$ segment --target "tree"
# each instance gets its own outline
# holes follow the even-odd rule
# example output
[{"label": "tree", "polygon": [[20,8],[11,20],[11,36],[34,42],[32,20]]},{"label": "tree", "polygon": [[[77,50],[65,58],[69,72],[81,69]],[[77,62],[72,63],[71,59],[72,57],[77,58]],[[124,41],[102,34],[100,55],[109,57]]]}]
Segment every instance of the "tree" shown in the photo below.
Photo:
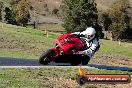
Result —
[{"label": "tree", "polygon": [[95,0],[64,0],[63,3],[64,3],[62,7],[64,8],[62,8],[63,12],[62,10],[63,14],[64,22],[63,26],[67,32],[82,31],[86,29],[88,27],[93,25],[93,23],[97,23],[98,18],[96,5]]},{"label": "tree", "polygon": [[30,18],[29,10],[29,6],[26,0],[22,0],[18,2],[17,7],[17,23],[18,21],[19,25],[23,26],[27,26],[26,25],[28,22]]},{"label": "tree", "polygon": [[2,11],[4,7],[3,4],[3,2],[0,2],[0,22],[2,19]]},{"label": "tree", "polygon": [[6,12],[4,19],[5,17],[5,21],[10,24],[16,25],[17,23],[14,17],[13,18],[13,13],[11,9],[8,7],[5,8],[5,14]]},{"label": "tree", "polygon": [[8,21],[6,22],[11,23],[12,19],[12,12],[9,7],[6,7],[5,10],[5,14],[6,12],[5,17],[5,21]]},{"label": "tree", "polygon": [[109,17],[108,13],[104,12],[99,14],[101,15],[100,18],[100,22],[101,22],[103,27],[106,32],[106,40],[107,38],[107,34],[109,33],[107,33],[111,24],[112,24],[111,18]]},{"label": "tree", "polygon": [[117,1],[113,4],[109,10],[109,15],[112,21],[112,25],[110,27],[111,31],[112,29],[113,34],[113,38],[117,40],[118,39],[126,38],[127,37],[126,34],[126,30],[127,32],[130,28],[130,16],[129,12],[130,14],[130,9],[129,0],[119,0]]},{"label": "tree", "polygon": [[13,0],[11,1],[10,2],[10,6],[5,8],[5,14],[6,12],[4,19],[5,17],[5,21],[10,24],[17,25],[17,19],[16,18],[17,14],[16,7],[18,3],[19,0]]}]

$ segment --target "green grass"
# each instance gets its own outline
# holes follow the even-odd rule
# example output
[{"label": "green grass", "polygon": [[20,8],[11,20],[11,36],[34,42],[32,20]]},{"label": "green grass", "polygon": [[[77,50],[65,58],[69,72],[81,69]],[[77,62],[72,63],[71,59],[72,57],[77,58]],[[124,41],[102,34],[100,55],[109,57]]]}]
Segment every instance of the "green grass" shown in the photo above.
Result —
[{"label": "green grass", "polygon": [[[52,87],[55,85],[51,85],[52,84],[53,84],[55,83],[51,83],[50,85],[49,84],[47,83],[53,80],[48,78],[62,78],[61,82],[57,82],[60,80],[54,80],[53,82],[60,84],[59,85],[63,84],[64,81],[65,83],[64,79],[70,79],[75,80],[76,78],[77,73],[78,75],[78,68],[58,68],[52,67],[54,68],[47,68],[31,69],[30,68],[24,69],[25,68],[21,69],[20,68],[18,69],[14,68],[10,69],[0,69],[1,73],[0,71],[0,88],[19,88],[17,87],[24,88],[39,88]],[[107,73],[112,74],[132,74],[132,72],[118,71],[105,70],[93,69],[86,69],[85,67],[86,72],[89,73],[100,74],[98,73],[103,74],[109,74]],[[92,86],[94,86],[93,84]]]},{"label": "green grass", "polygon": [[19,52],[15,51],[17,52],[13,51],[9,51],[8,49],[0,49],[0,57],[11,57],[18,58],[22,58],[31,59],[29,58],[33,59],[38,58],[38,56],[30,53],[23,52]]},{"label": "green grass", "polygon": [[[44,51],[48,49],[53,47],[55,44],[55,40],[59,34],[55,33],[48,32],[48,38],[47,35],[44,31],[28,28],[19,27],[7,24],[3,24],[3,27],[4,28],[0,28],[0,50],[2,53],[0,55],[3,56],[14,57],[18,57],[20,56],[22,58],[36,58],[38,56]],[[2,24],[3,23],[0,23],[1,26]],[[28,57],[25,57],[26,56]]]},{"label": "green grass", "polygon": [[132,43],[122,42],[120,47],[119,43],[118,45],[118,41],[102,40],[100,41],[101,43],[101,47],[99,51],[99,52],[107,54],[111,54],[123,56],[127,56],[132,58]]},{"label": "green grass", "polygon": [[[55,42],[56,38],[61,34],[57,33],[48,32],[48,38],[47,36],[45,32],[45,31],[38,30],[36,29],[21,27],[8,24],[0,23],[1,26],[2,24],[3,26],[4,27],[0,26],[0,56],[9,57],[32,58],[38,58],[42,52],[48,49],[53,47],[55,44]],[[119,46],[117,41],[104,40],[100,40],[101,44],[101,47],[99,51],[98,50],[98,54],[112,55],[119,56],[126,56],[132,58],[132,51],[131,53],[132,47],[132,43],[127,43],[125,42],[121,43],[121,46]],[[50,26],[49,24],[48,26]]]},{"label": "green grass", "polygon": [[[36,80],[35,75],[34,77],[34,73],[31,73],[29,74],[28,70],[18,69],[4,69],[6,70],[1,70],[2,73],[0,73],[0,85],[1,83],[0,88],[16,88],[20,87],[27,88],[39,88],[44,86],[43,83],[43,82]],[[26,75],[25,73],[26,71]]]}]

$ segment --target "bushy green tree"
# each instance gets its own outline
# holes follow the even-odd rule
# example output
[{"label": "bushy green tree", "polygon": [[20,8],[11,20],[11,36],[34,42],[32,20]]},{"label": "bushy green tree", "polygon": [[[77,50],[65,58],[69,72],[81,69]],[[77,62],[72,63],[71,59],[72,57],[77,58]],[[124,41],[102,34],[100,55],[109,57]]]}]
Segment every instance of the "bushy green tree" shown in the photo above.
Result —
[{"label": "bushy green tree", "polygon": [[108,13],[105,12],[101,14],[102,16],[101,20],[105,31],[108,31],[109,29],[109,27],[112,23],[111,19],[108,14]]},{"label": "bushy green tree", "polygon": [[9,24],[13,24],[17,25],[26,26],[26,25],[28,22],[30,18],[29,9],[29,8],[28,4],[26,0],[12,0],[10,3],[11,6],[10,7],[6,7],[5,10],[6,16],[5,14],[5,19]]},{"label": "bushy green tree", "polygon": [[127,36],[126,31],[130,30],[130,9],[129,0],[119,0],[117,1],[113,4],[109,10],[109,15],[112,21],[112,25],[110,27],[111,31],[112,29],[113,34],[113,38],[117,40],[118,39],[126,38]]},{"label": "bushy green tree", "polygon": [[17,23],[15,18],[13,14],[14,14],[10,8],[8,7],[5,8],[5,14],[6,12],[4,19],[5,17],[5,21],[10,24],[16,25]]},{"label": "bushy green tree", "polygon": [[10,6],[12,13],[12,17],[14,20],[15,22],[16,20],[16,25],[18,25],[17,18],[17,5],[19,1],[20,0],[12,0],[10,3],[11,6]]},{"label": "bushy green tree", "polygon": [[107,36],[109,28],[112,23],[111,19],[108,14],[109,13],[103,12],[99,14],[99,21],[102,25],[102,26],[106,33],[105,36],[106,34],[106,38],[107,40]]},{"label": "bushy green tree", "polygon": [[6,7],[5,10],[5,14],[6,12],[5,17],[5,22],[6,20],[9,24],[12,20],[12,12],[9,7]]},{"label": "bushy green tree", "polygon": [[63,14],[64,22],[63,26],[67,32],[83,31],[84,30],[88,27],[93,25],[93,23],[97,23],[98,18],[96,5],[95,0],[64,0],[63,3],[62,10]]},{"label": "bushy green tree", "polygon": [[2,11],[4,7],[3,4],[4,3],[0,1],[0,22],[2,19]]}]

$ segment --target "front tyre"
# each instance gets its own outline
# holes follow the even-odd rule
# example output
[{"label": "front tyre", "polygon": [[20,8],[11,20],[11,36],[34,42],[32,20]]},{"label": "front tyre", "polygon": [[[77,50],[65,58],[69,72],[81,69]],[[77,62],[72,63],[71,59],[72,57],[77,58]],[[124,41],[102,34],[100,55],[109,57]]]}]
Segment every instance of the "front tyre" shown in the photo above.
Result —
[{"label": "front tyre", "polygon": [[52,61],[52,57],[54,52],[52,49],[50,49],[48,50],[41,55],[39,59],[39,63],[42,64],[46,65]]}]

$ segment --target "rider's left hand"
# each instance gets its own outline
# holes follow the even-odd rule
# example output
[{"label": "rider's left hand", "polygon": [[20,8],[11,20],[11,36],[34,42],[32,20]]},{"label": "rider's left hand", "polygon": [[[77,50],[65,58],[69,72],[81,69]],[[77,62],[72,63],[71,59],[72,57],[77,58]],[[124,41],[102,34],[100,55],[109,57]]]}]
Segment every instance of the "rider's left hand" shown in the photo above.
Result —
[{"label": "rider's left hand", "polygon": [[79,51],[78,54],[84,54],[84,51]]}]

